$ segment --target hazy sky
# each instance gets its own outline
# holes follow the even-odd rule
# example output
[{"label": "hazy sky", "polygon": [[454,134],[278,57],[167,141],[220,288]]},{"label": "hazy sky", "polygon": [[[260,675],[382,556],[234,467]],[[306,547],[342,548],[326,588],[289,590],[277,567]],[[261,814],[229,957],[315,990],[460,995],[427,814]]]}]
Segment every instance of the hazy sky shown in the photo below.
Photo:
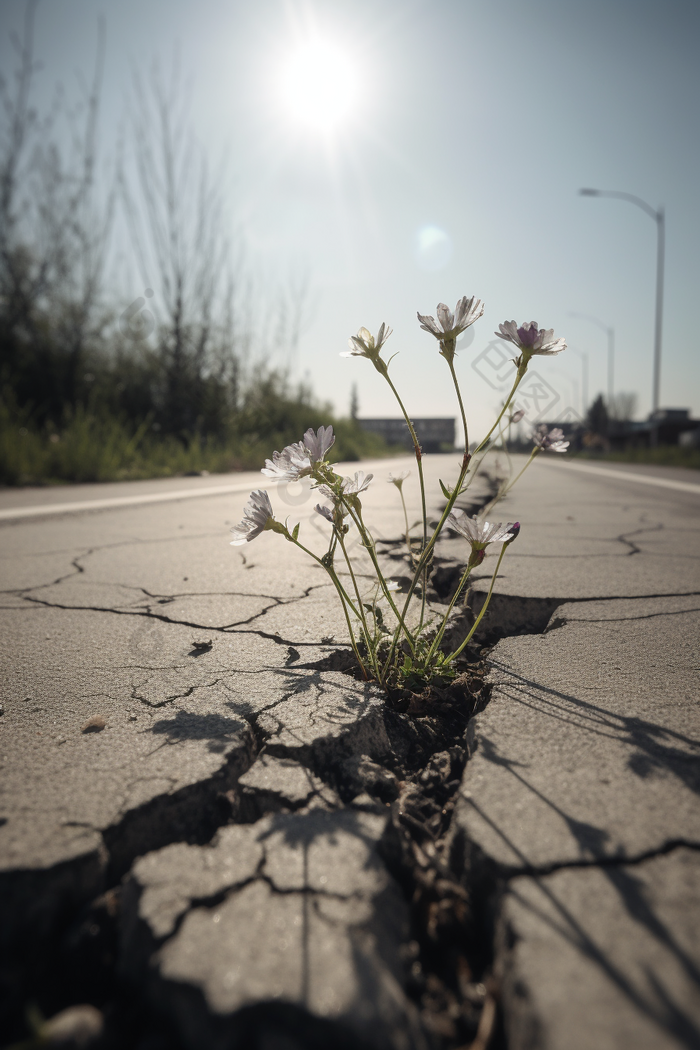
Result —
[{"label": "hazy sky", "polygon": [[[400,352],[391,369],[413,415],[454,414],[447,372],[434,340],[418,328],[415,311],[433,313],[440,299],[452,306],[461,295],[478,295],[487,303],[472,345],[460,352],[459,365],[477,427],[485,424],[500,395],[472,367],[500,320],[536,320],[590,356],[589,399],[606,388],[606,337],[592,324],[571,318],[570,311],[591,313],[616,329],[616,389],[639,394],[639,414],[647,414],[651,396],[656,229],[650,217],[626,202],[578,197],[579,186],[628,191],[667,209],[667,262],[661,404],[700,410],[700,374],[695,310],[700,284],[700,5],[692,0],[321,0],[307,2],[186,0],[44,0],[37,17],[37,52],[43,63],[39,91],[61,80],[69,91],[92,65],[99,12],[107,19],[107,48],[102,135],[106,145],[122,119],[133,63],[169,62],[176,47],[191,88],[191,115],[196,134],[214,158],[227,151],[231,216],[244,232],[251,259],[274,280],[309,271],[314,312],[299,347],[298,375],[309,373],[316,392],[347,413],[350,385],[358,381],[361,415],[396,414],[380,378],[366,361],[338,357],[360,324],[375,331],[383,320],[395,328],[386,352]],[[345,116],[322,128],[288,105],[295,84],[284,80],[283,71],[310,39],[320,40],[334,69],[356,83]],[[568,351],[537,364],[537,373],[561,395],[552,417],[566,407],[581,410],[582,359]],[[7,59],[7,30],[23,18],[24,0],[1,0],[3,37],[0,58]],[[133,296],[142,294],[142,280],[135,272]],[[494,378],[485,359],[479,371]]]}]

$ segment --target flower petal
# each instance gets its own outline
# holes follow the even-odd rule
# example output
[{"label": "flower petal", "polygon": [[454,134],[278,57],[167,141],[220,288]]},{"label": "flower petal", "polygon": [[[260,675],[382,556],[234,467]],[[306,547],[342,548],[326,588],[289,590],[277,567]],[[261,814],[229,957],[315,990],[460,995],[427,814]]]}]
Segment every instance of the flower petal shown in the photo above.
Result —
[{"label": "flower petal", "polygon": [[454,326],[454,316],[446,304],[440,303],[437,307],[437,316],[444,333],[450,332]]}]

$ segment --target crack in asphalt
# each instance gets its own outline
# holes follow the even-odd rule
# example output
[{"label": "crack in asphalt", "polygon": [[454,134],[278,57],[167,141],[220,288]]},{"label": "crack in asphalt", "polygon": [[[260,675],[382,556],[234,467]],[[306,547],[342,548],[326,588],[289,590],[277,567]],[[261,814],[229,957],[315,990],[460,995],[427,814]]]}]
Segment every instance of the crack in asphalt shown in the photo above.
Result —
[{"label": "crack in asphalt", "polygon": [[[107,607],[87,605],[67,605],[38,598],[28,595],[20,595],[24,600],[42,607],[70,611],[91,611],[150,619],[178,626],[184,626],[197,630],[212,631],[234,637],[238,634],[244,635],[251,634],[270,640],[277,644],[288,646],[311,646],[316,647],[321,643],[287,639],[283,638],[277,633],[272,633],[259,630],[233,630],[237,625],[214,626],[193,621],[172,618],[164,614],[155,612],[149,609],[145,611],[134,609],[119,609],[112,607]],[[285,604],[291,604],[303,598],[291,600]]]},{"label": "crack in asphalt", "polygon": [[654,847],[631,856],[617,855],[558,862],[554,861],[549,864],[534,866],[525,864],[522,868],[509,868],[503,873],[507,881],[522,877],[545,877],[560,871],[592,868],[597,869],[640,865],[655,858],[667,855],[679,849],[688,849],[700,852],[700,839],[694,840],[681,837],[669,840],[658,847]]},{"label": "crack in asphalt", "polygon": [[656,532],[664,529],[663,523],[659,523],[654,526],[650,526],[646,528],[640,528],[631,532],[622,533],[617,538],[618,541],[629,547],[628,556],[631,555],[642,553],[642,549],[627,537],[642,535],[649,532]]}]

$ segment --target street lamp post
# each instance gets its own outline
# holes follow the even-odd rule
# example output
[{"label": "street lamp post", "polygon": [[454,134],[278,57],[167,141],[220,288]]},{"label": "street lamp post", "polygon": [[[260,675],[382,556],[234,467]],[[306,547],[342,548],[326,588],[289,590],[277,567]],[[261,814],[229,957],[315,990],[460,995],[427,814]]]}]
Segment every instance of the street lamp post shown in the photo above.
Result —
[{"label": "street lamp post", "polygon": [[608,403],[609,410],[612,412],[614,396],[614,362],[615,340],[615,331],[613,326],[609,326],[593,315],[575,312],[570,312],[571,317],[590,321],[607,334],[607,381]]},{"label": "street lamp post", "polygon": [[[665,215],[663,206],[656,211],[646,202],[635,195],[620,191],[608,191],[588,188],[584,188],[578,191],[582,196],[595,196],[616,198],[628,201],[638,206],[656,222],[657,228],[656,304],[655,311],[654,351],[652,395],[652,421],[657,416],[659,406],[661,357],[662,337],[664,273],[665,241]],[[658,444],[658,419],[651,432],[653,444]]]}]

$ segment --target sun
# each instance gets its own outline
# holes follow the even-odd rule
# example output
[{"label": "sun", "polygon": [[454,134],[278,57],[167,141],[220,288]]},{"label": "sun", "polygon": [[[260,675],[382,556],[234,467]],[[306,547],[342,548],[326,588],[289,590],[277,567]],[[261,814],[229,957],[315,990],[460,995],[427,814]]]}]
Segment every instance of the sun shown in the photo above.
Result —
[{"label": "sun", "polygon": [[301,46],[288,58],[282,69],[280,80],[281,96],[286,109],[294,119],[316,130],[330,130],[350,114],[356,105],[359,93],[359,85],[356,69],[343,52],[329,41],[317,39]]}]

